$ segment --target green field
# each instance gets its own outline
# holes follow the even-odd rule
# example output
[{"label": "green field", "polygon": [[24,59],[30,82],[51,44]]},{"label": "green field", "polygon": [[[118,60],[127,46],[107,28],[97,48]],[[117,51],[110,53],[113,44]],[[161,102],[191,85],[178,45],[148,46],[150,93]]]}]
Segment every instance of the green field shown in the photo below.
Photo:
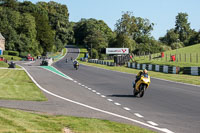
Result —
[{"label": "green field", "polygon": [[9,61],[13,59],[13,61],[18,61],[22,60],[22,58],[17,56],[5,55],[1,55],[1,57],[3,57],[7,60]]},{"label": "green field", "polygon": [[152,131],[138,127],[132,125],[122,124],[115,122],[104,120],[85,118],[74,117],[60,116],[56,116],[38,113],[27,112],[23,111],[10,109],[0,108],[0,132],[11,133],[15,132],[16,133],[47,133],[59,133],[64,132],[64,128],[68,128],[75,133],[153,133],[153,131]]},{"label": "green field", "polygon": [[40,90],[31,80],[25,72],[26,71],[20,70],[15,70],[5,69],[1,69],[0,72],[0,99],[13,100],[24,100],[39,101],[43,101],[47,100],[43,94]]},{"label": "green field", "polygon": [[[200,66],[200,44],[196,44],[191,46],[182,48],[175,50],[168,51],[164,52],[164,57],[162,58],[158,57],[161,55],[160,53],[156,54],[152,54],[151,57],[151,61],[148,55],[146,56],[138,56],[134,58],[136,62],[140,63],[141,64],[152,64],[169,65],[182,67],[199,66]],[[174,62],[170,61],[170,55],[175,55],[176,57],[176,61]]]}]

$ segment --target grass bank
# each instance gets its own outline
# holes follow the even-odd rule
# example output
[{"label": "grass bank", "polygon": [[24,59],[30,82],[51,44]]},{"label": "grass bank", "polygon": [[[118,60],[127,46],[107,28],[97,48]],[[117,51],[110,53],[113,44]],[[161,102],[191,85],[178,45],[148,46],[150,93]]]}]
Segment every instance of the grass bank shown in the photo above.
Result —
[{"label": "grass bank", "polygon": [[94,119],[84,118],[75,117],[59,116],[48,115],[23,111],[10,109],[0,108],[0,132],[7,132],[24,133],[31,132],[52,133],[59,133],[63,132],[64,128],[66,127],[68,128],[75,133],[153,133],[153,131],[152,131],[134,126],[125,124],[122,124],[105,120]]},{"label": "grass bank", "polygon": [[[199,66],[200,68],[200,54],[199,50],[200,48],[200,44],[195,44],[197,45],[194,45],[182,48],[175,50],[168,51],[164,52],[164,57],[162,58],[158,57],[161,55],[160,53],[156,54],[152,54],[151,57],[153,59],[149,60],[149,56],[138,56],[134,58],[137,63],[144,64],[151,64],[166,65],[175,66],[184,67]],[[177,60],[173,62],[171,61],[170,60],[170,55],[176,55],[177,59]]]},{"label": "grass bank", "polygon": [[5,69],[1,69],[0,72],[0,99],[13,100],[25,100],[38,101],[42,101],[47,100],[40,90],[31,80],[25,72],[26,71],[20,70],[15,70]]}]

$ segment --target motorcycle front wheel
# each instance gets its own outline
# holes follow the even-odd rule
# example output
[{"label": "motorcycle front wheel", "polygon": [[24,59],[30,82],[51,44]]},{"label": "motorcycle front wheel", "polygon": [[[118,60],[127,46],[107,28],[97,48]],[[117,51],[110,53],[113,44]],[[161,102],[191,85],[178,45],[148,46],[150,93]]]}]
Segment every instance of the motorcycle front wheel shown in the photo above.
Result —
[{"label": "motorcycle front wheel", "polygon": [[146,91],[146,86],[145,85],[141,85],[140,87],[140,91],[138,95],[140,96],[138,97],[143,97],[144,95],[145,89]]}]

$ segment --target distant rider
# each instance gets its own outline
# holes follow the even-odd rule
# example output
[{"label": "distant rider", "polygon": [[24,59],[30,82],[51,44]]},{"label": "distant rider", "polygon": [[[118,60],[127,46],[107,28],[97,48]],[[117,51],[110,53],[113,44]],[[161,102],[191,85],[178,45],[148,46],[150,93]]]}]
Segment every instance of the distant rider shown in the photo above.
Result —
[{"label": "distant rider", "polygon": [[75,69],[76,65],[80,65],[79,64],[77,60],[74,60],[73,63]]}]

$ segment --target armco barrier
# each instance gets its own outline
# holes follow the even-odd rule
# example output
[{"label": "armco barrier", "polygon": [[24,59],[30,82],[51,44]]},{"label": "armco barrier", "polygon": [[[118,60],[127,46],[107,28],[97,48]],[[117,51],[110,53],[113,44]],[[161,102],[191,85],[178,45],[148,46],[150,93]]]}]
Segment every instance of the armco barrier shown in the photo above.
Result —
[{"label": "armco barrier", "polygon": [[115,66],[117,65],[113,62],[109,62],[101,60],[95,59],[89,59],[88,61],[89,63],[93,63],[105,65],[110,66]]},{"label": "armco barrier", "polygon": [[164,65],[165,66],[160,65],[148,64],[142,64],[132,63],[128,62],[127,66],[129,67],[127,68],[142,69],[146,69],[150,71],[155,71],[159,72],[168,73],[176,74],[177,72],[177,67],[172,66],[168,66]]},{"label": "armco barrier", "polygon": [[185,74],[194,75],[198,76],[196,75],[200,75],[200,67],[184,67],[183,70],[184,75]]}]

